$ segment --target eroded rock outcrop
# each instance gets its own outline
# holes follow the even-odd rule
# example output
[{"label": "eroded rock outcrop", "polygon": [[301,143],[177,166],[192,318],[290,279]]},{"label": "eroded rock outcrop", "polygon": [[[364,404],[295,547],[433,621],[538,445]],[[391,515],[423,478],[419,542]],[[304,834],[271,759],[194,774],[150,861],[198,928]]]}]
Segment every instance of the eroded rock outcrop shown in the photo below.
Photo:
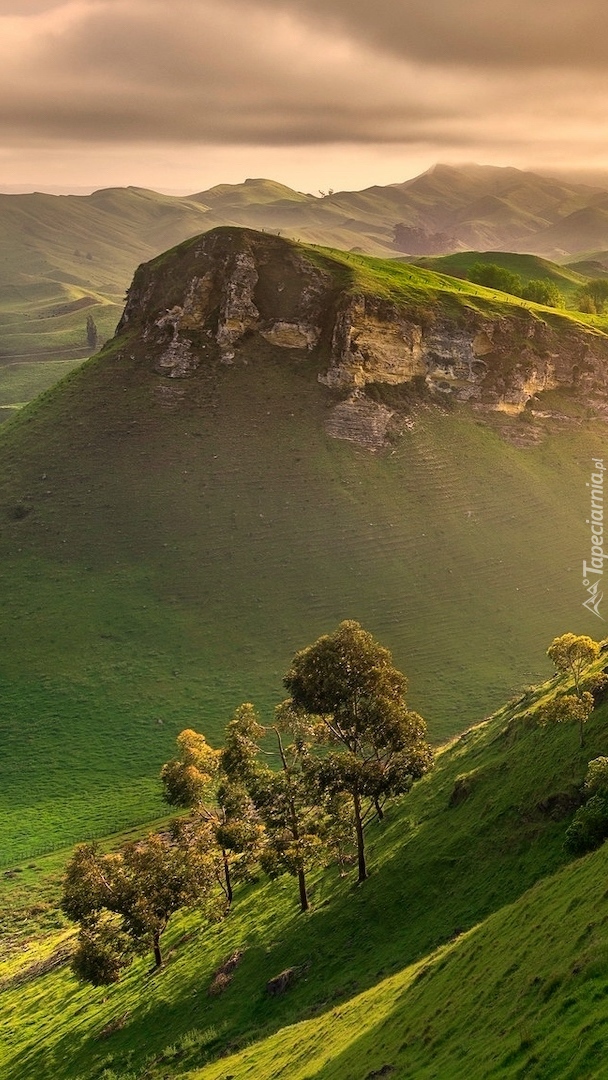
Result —
[{"label": "eroded rock outcrop", "polygon": [[489,410],[517,414],[541,391],[564,386],[598,402],[608,401],[608,337],[562,317],[515,306],[512,312],[499,313],[480,302],[476,306],[435,300],[401,303],[357,290],[343,264],[275,236],[241,229],[217,228],[137,270],[118,331],[137,330],[155,371],[171,379],[185,379],[207,362],[232,363],[256,357],[254,345],[298,352],[315,359],[319,381],[331,391],[327,427],[331,436],[353,440],[373,451],[385,445],[394,412],[388,403],[380,404],[372,388],[407,386]]},{"label": "eroded rock outcrop", "polygon": [[335,287],[331,276],[302,255],[296,246],[278,238],[236,229],[218,229],[195,240],[174,253],[139,268],[128,294],[127,303],[118,332],[137,324],[158,372],[172,378],[185,378],[210,357],[229,363],[234,360],[237,348],[254,333],[278,348],[313,350],[319,343]]}]

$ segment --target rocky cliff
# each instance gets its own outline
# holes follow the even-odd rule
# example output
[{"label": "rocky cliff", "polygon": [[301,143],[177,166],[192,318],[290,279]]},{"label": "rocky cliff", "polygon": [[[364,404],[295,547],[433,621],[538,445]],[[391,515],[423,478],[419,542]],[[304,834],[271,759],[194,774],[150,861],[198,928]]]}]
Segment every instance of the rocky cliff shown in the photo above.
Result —
[{"label": "rocky cliff", "polygon": [[[394,298],[357,277],[356,268],[330,254],[270,235],[223,227],[194,239],[137,270],[117,333],[139,341],[155,371],[168,379],[186,379],[207,363],[235,364],[254,355],[256,342],[316,358],[319,381],[331,390],[327,426],[330,435],[351,439],[375,450],[383,445],[396,409],[389,393],[378,394],[379,387],[401,387],[443,402],[450,398],[486,411],[520,413],[539,392],[562,387],[604,409],[607,390],[608,336],[567,316],[503,299],[494,303],[482,296],[466,297],[446,286],[421,298],[420,290]],[[405,283],[409,268],[401,267]]]}]

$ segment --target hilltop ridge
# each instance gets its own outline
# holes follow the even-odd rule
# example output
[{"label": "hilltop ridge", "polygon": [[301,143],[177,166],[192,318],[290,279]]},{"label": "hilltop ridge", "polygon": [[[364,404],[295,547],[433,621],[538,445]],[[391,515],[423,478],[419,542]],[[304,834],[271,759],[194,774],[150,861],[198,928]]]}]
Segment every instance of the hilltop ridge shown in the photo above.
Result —
[{"label": "hilltop ridge", "polygon": [[[0,226],[4,255],[0,262],[0,313],[4,314],[0,343],[0,363],[86,356],[83,313],[69,306],[87,299],[102,340],[111,336],[122,309],[122,296],[137,264],[192,236],[224,224],[259,229],[313,243],[380,256],[439,254],[475,248],[527,252],[561,260],[608,246],[603,207],[606,193],[597,188],[568,183],[511,168],[438,166],[404,183],[372,186],[360,192],[299,193],[272,180],[251,178],[240,184],[221,184],[188,196],[169,196],[136,187],[101,189],[90,195],[0,194]],[[412,249],[412,229],[418,239]]]},{"label": "hilltop ridge", "polygon": [[188,377],[200,366],[216,361],[232,363],[239,351],[257,341],[284,350],[317,354],[322,367],[317,378],[341,397],[325,423],[330,435],[350,439],[373,451],[383,447],[402,421],[395,388],[406,387],[419,396],[423,389],[432,399],[473,404],[476,408],[519,414],[537,394],[563,388],[608,411],[606,368],[608,335],[579,319],[429,271],[313,248],[267,234],[225,227],[213,230],[137,270],[117,332],[117,343],[125,332],[136,332],[141,350],[156,372],[174,380]]}]

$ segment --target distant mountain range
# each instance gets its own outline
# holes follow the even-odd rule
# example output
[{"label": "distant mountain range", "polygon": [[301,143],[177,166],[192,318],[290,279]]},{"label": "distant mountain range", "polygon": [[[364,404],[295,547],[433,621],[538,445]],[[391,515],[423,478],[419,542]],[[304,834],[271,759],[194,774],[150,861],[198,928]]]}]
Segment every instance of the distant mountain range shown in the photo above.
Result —
[{"label": "distant mountain range", "polygon": [[436,255],[472,249],[528,252],[563,262],[608,248],[608,191],[509,168],[469,165],[461,167],[438,165],[405,183],[371,187],[360,192],[331,192],[321,197],[300,193],[270,180],[250,179],[239,185],[219,185],[189,197],[173,197],[134,187],[106,189],[87,195],[0,195],[0,363],[21,359],[67,358],[87,354],[86,315],[93,314],[101,339],[111,335],[122,310],[124,292],[137,265],[191,236],[221,225],[245,226],[331,247],[393,257]]}]

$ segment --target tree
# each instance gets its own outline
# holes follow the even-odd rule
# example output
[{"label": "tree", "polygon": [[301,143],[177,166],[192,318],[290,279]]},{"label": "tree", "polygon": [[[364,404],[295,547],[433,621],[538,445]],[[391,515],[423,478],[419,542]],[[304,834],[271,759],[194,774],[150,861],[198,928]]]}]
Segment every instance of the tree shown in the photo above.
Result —
[{"label": "tree", "polygon": [[469,280],[488,288],[505,292],[512,295],[521,296],[523,287],[521,278],[505,268],[493,263],[476,262],[470,268],[468,274]]},{"label": "tree", "polygon": [[[300,910],[305,913],[310,907],[307,887],[306,874],[314,865],[324,861],[327,852],[322,837],[329,821],[313,790],[308,769],[309,749],[306,726],[286,701],[276,711],[277,724],[273,729],[276,737],[280,767],[277,771],[265,766],[260,766],[250,781],[251,796],[263,820],[266,832],[266,843],[261,859],[263,868],[272,873],[277,869],[286,870],[298,879]],[[290,733],[292,741],[285,745],[282,735],[285,731]]]},{"label": "tree", "polygon": [[161,938],[172,915],[183,907],[202,906],[211,918],[223,914],[223,906],[217,894],[212,836],[198,831],[194,834],[178,824],[171,834],[152,834],[120,851],[104,854],[95,843],[77,846],[66,871],[61,906],[67,916],[80,924],[80,941],[73,968],[82,977],[97,984],[114,981],[136,953],[152,948],[156,968],[162,965]]},{"label": "tree", "polygon": [[573,722],[579,724],[579,747],[584,748],[584,727],[594,707],[593,695],[585,690],[579,698],[576,694],[567,694],[559,696],[539,708],[539,718],[541,723],[552,722],[558,723],[565,722]]},{"label": "tree", "polygon": [[608,758],[600,757],[589,762],[583,791],[585,802],[577,811],[566,833],[564,847],[573,854],[581,854],[599,847],[608,836]]},{"label": "tree", "polygon": [[603,314],[608,298],[608,277],[589,279],[581,291],[578,298],[578,304],[579,310],[595,314]]},{"label": "tree", "polygon": [[164,798],[170,805],[193,809],[194,820],[211,827],[221,853],[222,865],[222,884],[229,904],[233,898],[233,877],[230,853],[234,853],[232,863],[247,864],[258,845],[261,831],[246,788],[246,782],[252,755],[257,748],[255,740],[264,730],[258,722],[252,705],[248,703],[239,707],[226,729],[226,747],[222,750],[216,750],[209,746],[204,736],[191,729],[183,730],[177,738],[179,757],[166,763],[161,770]]},{"label": "tree", "polygon": [[98,332],[96,324],[91,314],[88,314],[86,321],[86,330],[87,344],[92,352],[97,348],[98,342]]},{"label": "tree", "polygon": [[586,635],[575,635],[570,632],[554,639],[548,649],[547,654],[554,664],[558,672],[568,674],[573,679],[576,695],[581,697],[581,680],[584,673],[590,665],[599,657],[600,644]]},{"label": "tree", "polygon": [[564,307],[564,302],[563,297],[555,283],[544,279],[531,279],[523,288],[521,294],[522,298],[540,304],[551,307]]},{"label": "tree", "polygon": [[540,710],[541,720],[554,720],[558,722],[573,720],[579,723],[579,738],[581,749],[584,745],[584,726],[594,707],[593,695],[587,690],[583,690],[582,681],[583,675],[599,655],[600,644],[585,635],[577,635],[568,633],[554,639],[546,652],[558,672],[570,676],[574,684],[575,695],[567,694],[555,699]]},{"label": "tree", "polygon": [[315,777],[321,793],[334,797],[347,792],[351,797],[357,848],[358,878],[360,882],[367,878],[363,825],[373,816],[382,817],[382,805],[388,798],[408,791],[414,781],[431,767],[432,751],[425,739],[426,727],[421,717],[407,708],[405,700],[407,680],[393,665],[391,654],[355,621],[344,621],[333,635],[326,635],[296,654],[283,682],[291,696],[290,708],[313,717],[316,740],[329,746],[329,753],[319,758],[314,767]]}]

